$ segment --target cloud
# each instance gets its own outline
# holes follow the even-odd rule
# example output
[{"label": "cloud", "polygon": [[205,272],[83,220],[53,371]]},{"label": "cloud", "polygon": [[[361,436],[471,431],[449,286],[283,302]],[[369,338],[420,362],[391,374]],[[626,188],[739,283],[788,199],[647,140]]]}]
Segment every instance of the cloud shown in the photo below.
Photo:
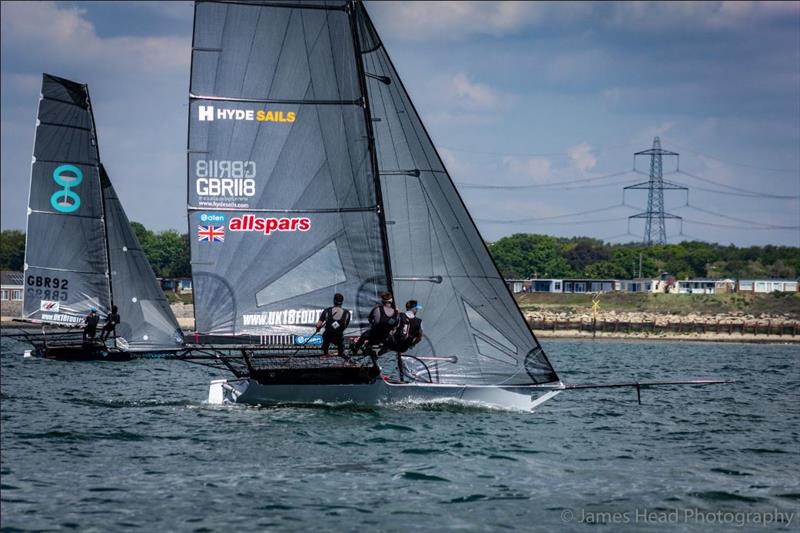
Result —
[{"label": "cloud", "polygon": [[502,160],[503,165],[509,172],[532,179],[534,183],[538,182],[545,181],[552,176],[551,162],[547,158],[537,157],[504,156]]},{"label": "cloud", "polygon": [[567,150],[571,164],[581,172],[586,173],[595,167],[597,163],[597,159],[592,153],[592,146],[585,142],[578,145],[571,147]]},{"label": "cloud", "polygon": [[451,77],[451,91],[454,96],[459,99],[463,106],[468,107],[474,107],[482,109],[492,109],[497,106],[498,98],[497,94],[487,85],[479,83],[474,83],[469,80],[466,74],[460,72]]},{"label": "cloud", "polygon": [[[52,2],[3,2],[2,7],[2,18],[0,22],[3,49],[24,50],[26,56],[46,58],[49,64],[57,65],[62,69],[81,68],[91,63],[100,70],[118,72],[134,68],[138,70],[167,70],[177,68],[187,68],[190,60],[190,43],[187,39],[175,37],[135,37],[121,36],[109,38],[99,37],[93,24],[85,18],[86,10],[74,7],[61,5]],[[4,65],[12,60],[6,58]]]},{"label": "cloud", "polygon": [[513,2],[509,1],[495,2],[371,2],[367,8],[375,15],[376,23],[382,34],[406,40],[424,40],[431,39],[458,40],[472,34],[481,34],[498,36],[517,32],[524,28],[541,20],[543,12],[547,9],[545,4],[533,2]]},{"label": "cloud", "polygon": [[734,1],[708,2],[684,1],[659,2],[641,1],[616,2],[608,5],[612,13],[608,20],[610,25],[622,29],[642,31],[703,28],[713,30],[742,28],[753,24],[754,19],[767,19],[791,15],[800,16],[800,2],[759,2],[738,0]]}]

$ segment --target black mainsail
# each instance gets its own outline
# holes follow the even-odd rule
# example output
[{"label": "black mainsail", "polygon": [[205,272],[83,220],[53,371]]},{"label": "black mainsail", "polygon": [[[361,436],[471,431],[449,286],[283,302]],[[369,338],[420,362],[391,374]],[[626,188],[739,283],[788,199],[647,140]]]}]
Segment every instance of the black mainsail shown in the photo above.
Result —
[{"label": "black mainsail", "polygon": [[383,289],[393,289],[398,303],[413,298],[424,304],[425,339],[411,353],[427,356],[455,356],[458,360],[437,376],[440,383],[471,385],[526,385],[555,382],[559,379],[516,305],[434,147],[361,2],[243,2],[196,2],[191,76],[188,163],[190,231],[197,236],[191,241],[197,330],[203,333],[276,335],[306,333],[322,308],[327,307],[334,292],[342,292],[353,313],[352,331],[363,328],[368,312]]},{"label": "black mainsail", "polygon": [[93,113],[87,86],[44,73],[43,78],[34,146],[26,237],[24,318],[38,322],[67,326],[80,324],[91,308],[96,308],[101,316],[107,315],[113,303],[118,306],[122,322],[117,327],[117,337],[125,340],[129,351],[149,351],[176,348],[183,342],[178,324],[143,253],[100,159]]}]

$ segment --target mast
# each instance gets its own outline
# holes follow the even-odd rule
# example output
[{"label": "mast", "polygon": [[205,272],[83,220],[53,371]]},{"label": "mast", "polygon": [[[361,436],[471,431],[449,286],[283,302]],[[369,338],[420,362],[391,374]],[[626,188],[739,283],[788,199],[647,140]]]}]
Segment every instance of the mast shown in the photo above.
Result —
[{"label": "mast", "polygon": [[108,287],[110,304],[114,306],[113,287],[111,276],[111,265],[107,224],[108,224],[105,195],[103,189],[99,148],[99,144],[96,131],[96,125],[87,83],[82,85],[86,96],[86,101],[90,116],[92,138],[97,156],[97,164],[94,166],[98,176],[98,181],[100,185],[99,191],[101,199],[101,203],[103,227],[104,246],[107,264],[106,267],[106,276]]},{"label": "mast", "polygon": [[366,77],[357,26],[356,13],[357,0],[350,0],[346,9],[349,17],[355,57],[363,103],[364,116],[366,124],[370,157],[375,188],[375,195],[383,255],[387,280],[387,291],[394,295],[392,270],[385,216],[377,154],[375,147],[375,140],[372,123],[372,119],[366,82]]}]

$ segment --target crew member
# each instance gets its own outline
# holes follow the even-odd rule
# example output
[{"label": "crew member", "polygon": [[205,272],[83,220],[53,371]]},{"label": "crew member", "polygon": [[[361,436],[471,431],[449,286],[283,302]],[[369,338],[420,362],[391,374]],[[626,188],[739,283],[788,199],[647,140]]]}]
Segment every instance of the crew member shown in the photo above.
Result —
[{"label": "crew member", "polygon": [[363,345],[367,351],[371,346],[385,342],[391,331],[397,326],[399,313],[394,305],[392,295],[388,292],[384,292],[381,297],[382,299],[382,304],[376,305],[371,311],[368,319],[371,327],[359,337],[353,350],[353,354],[357,355]]},{"label": "crew member", "polygon": [[334,344],[337,348],[339,357],[345,357],[344,348],[344,332],[349,324],[351,316],[350,311],[342,307],[344,299],[343,294],[337,293],[334,296],[333,306],[323,310],[316,325],[317,333],[324,326],[325,329],[322,336],[322,349],[325,356],[329,355],[329,350],[330,344]]},{"label": "crew member", "polygon": [[83,341],[85,344],[87,341],[94,342],[95,339],[97,326],[99,322],[100,318],[97,313],[96,308],[91,308],[90,313],[84,318]]},{"label": "crew member", "polygon": [[113,331],[114,338],[116,335],[115,329],[116,325],[120,323],[120,316],[118,313],[118,309],[116,305],[112,305],[111,312],[107,315],[105,324],[102,329],[101,340],[104,342]]},{"label": "crew member", "polygon": [[404,353],[420,342],[423,336],[422,325],[421,319],[416,316],[418,312],[423,307],[415,300],[408,300],[405,305],[406,311],[399,316],[399,323],[392,333],[387,339],[381,352],[391,351],[395,351],[400,354]]}]

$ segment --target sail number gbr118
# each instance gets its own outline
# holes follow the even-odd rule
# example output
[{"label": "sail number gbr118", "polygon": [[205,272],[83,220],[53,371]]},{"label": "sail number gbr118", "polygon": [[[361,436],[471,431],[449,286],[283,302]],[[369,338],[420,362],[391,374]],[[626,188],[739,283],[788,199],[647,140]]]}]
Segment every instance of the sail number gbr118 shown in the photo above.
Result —
[{"label": "sail number gbr118", "polygon": [[195,165],[196,183],[196,193],[201,196],[230,196],[239,197],[244,196],[251,197],[255,195],[256,162],[251,161],[206,160],[198,160]]}]

